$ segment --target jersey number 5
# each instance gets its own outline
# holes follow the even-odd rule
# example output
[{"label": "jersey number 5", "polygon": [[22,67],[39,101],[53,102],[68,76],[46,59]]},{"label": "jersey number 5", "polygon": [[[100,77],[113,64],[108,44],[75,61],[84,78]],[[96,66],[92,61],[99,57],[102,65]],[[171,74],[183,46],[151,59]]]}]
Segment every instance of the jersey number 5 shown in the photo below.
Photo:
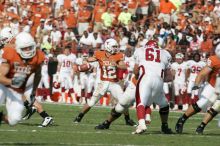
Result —
[{"label": "jersey number 5", "polygon": [[161,62],[160,57],[160,50],[156,50],[152,48],[148,48],[147,50],[146,48],[146,54],[145,52],[146,57],[146,61],[154,61],[160,63]]}]

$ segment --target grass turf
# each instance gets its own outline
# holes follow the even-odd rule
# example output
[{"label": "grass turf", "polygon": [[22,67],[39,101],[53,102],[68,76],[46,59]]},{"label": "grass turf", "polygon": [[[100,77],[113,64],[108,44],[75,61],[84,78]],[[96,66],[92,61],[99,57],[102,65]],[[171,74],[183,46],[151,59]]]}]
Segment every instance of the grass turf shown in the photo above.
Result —
[{"label": "grass turf", "polygon": [[[110,146],[115,145],[119,146],[123,145],[136,146],[206,146],[219,146],[220,128],[217,128],[217,119],[214,119],[206,128],[203,135],[196,135],[195,130],[198,125],[201,122],[203,115],[199,114],[188,120],[185,125],[184,129],[184,133],[181,135],[178,134],[166,135],[160,133],[160,120],[159,116],[158,111],[154,111],[152,115],[152,121],[146,133],[142,135],[132,135],[131,132],[135,130],[135,127],[126,126],[123,116],[116,121],[112,124],[109,130],[95,130],[94,127],[98,124],[103,122],[107,117],[110,112],[110,108],[105,108],[95,107],[85,116],[81,123],[77,124],[73,124],[73,119],[78,113],[82,107],[78,106],[48,104],[44,104],[44,108],[48,113],[54,117],[54,123],[52,126],[44,128],[37,128],[38,124],[42,121],[41,117],[35,113],[31,119],[24,121],[13,127],[3,124],[0,127],[0,145],[61,145],[106,146]],[[171,112],[169,120],[169,125],[174,131],[174,127],[177,120],[181,113]],[[135,110],[130,109],[132,119],[136,119],[136,115]]]}]

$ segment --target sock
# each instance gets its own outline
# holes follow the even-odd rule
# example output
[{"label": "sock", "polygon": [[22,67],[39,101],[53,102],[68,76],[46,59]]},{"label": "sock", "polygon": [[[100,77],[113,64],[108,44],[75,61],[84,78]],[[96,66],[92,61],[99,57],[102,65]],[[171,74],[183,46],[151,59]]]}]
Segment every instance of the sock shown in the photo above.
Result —
[{"label": "sock", "polygon": [[124,115],[124,117],[126,121],[130,119],[130,116],[128,115]]},{"label": "sock", "polygon": [[137,114],[138,120],[143,119],[145,119],[145,115],[146,115],[145,111],[145,107],[142,105],[138,105],[136,109],[137,110]]},{"label": "sock", "polygon": [[44,112],[39,113],[42,118],[45,118],[50,116],[45,112],[47,111],[42,111]]},{"label": "sock", "polygon": [[198,126],[204,129],[205,128],[207,124],[204,123],[204,122],[200,122],[202,123]]},{"label": "sock", "polygon": [[182,123],[186,123],[185,122],[188,118],[184,113],[183,115],[180,119]]},{"label": "sock", "polygon": [[168,127],[168,123],[166,122],[167,123],[162,123],[162,127]]},{"label": "sock", "polygon": [[79,113],[78,117],[82,118],[84,115],[84,113]]}]

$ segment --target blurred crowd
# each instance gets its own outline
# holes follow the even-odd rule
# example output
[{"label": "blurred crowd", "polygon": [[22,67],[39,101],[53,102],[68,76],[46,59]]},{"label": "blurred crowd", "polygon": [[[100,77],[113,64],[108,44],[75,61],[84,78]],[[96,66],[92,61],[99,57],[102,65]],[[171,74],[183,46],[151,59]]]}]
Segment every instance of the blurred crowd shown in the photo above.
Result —
[{"label": "blurred crowd", "polygon": [[130,49],[134,49],[145,45],[147,41],[153,38],[158,40],[161,47],[168,50],[173,56],[178,52],[182,52],[185,56],[187,60],[193,52],[199,51],[205,57],[213,53],[212,41],[214,37],[220,33],[220,4],[220,0],[0,0],[0,29],[10,25],[15,36],[19,31],[26,31],[31,33],[34,37],[37,43],[37,47],[51,53],[59,54],[64,46],[71,46],[72,52],[78,55],[85,53],[93,54],[94,50],[103,48],[103,42],[107,39],[111,37],[116,39],[120,45],[120,50]]}]

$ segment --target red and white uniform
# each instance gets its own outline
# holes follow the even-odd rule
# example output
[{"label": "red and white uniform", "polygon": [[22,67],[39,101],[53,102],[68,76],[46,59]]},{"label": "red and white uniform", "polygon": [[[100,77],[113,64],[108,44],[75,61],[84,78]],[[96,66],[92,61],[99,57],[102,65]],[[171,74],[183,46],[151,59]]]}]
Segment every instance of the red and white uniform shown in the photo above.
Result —
[{"label": "red and white uniform", "polygon": [[[188,79],[187,93],[191,93],[192,92],[192,88],[194,85],[196,77],[200,71],[201,71],[204,66],[205,68],[206,63],[202,61],[197,62],[193,60],[189,60],[187,63],[188,68],[190,71],[190,75]],[[198,95],[198,94],[199,93],[195,94]]]},{"label": "red and white uniform", "polygon": [[175,77],[173,83],[174,81],[174,84],[175,96],[179,96],[180,92],[184,91],[185,89],[186,91],[186,77],[187,63],[185,62],[183,62],[180,64],[176,62],[175,62],[171,64],[171,69],[175,71]]},{"label": "red and white uniform", "polygon": [[31,59],[27,60],[29,61],[24,61],[16,51],[14,48],[4,48],[4,52],[2,55],[2,62],[8,63],[10,67],[9,72],[6,76],[11,79],[15,76],[19,76],[20,75],[25,76],[25,81],[21,87],[17,88],[15,88],[11,86],[7,86],[0,84],[0,92],[2,92],[0,97],[0,104],[6,100],[6,107],[8,115],[8,120],[10,125],[14,125],[18,123],[21,120],[22,116],[23,109],[24,109],[22,97],[23,93],[26,97],[29,97],[31,93],[32,89],[33,82],[33,78],[32,77],[32,81],[28,81],[29,78],[37,69],[43,62],[44,60],[44,56],[43,52],[39,51],[40,50],[36,51],[36,55]]},{"label": "red and white uniform", "polygon": [[136,91],[136,102],[138,107],[140,105],[149,106],[154,102],[160,106],[160,108],[166,107],[168,104],[165,95],[163,91],[163,82],[164,70],[168,67],[170,62],[171,56],[166,50],[163,50],[147,46],[149,47],[141,48],[137,49],[134,55],[135,57],[135,63],[139,65],[139,77],[137,86]]},{"label": "red and white uniform", "polygon": [[76,60],[76,56],[73,54],[66,55],[62,54],[61,54],[57,56],[58,63],[61,64],[60,69],[59,76],[59,80],[61,84],[61,87],[65,87],[65,89],[73,88],[73,64],[74,64]]}]

